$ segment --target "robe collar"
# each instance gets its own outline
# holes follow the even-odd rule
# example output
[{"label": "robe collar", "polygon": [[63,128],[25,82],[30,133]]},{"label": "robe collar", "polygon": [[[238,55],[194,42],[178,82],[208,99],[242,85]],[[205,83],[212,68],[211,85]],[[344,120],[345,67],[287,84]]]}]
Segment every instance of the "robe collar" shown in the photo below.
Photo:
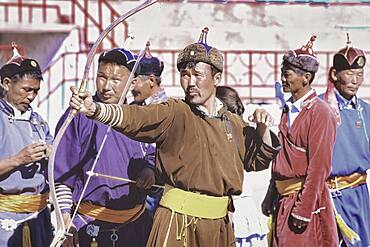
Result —
[{"label": "robe collar", "polygon": [[295,102],[291,102],[293,101],[292,97],[288,99],[286,103],[286,109],[287,107],[288,111],[292,111],[301,112],[303,108],[316,99],[317,95],[314,89],[312,89],[308,92],[302,97],[296,101]]},{"label": "robe collar", "polygon": [[301,112],[303,108],[304,107],[313,99],[316,94],[315,90],[313,89],[309,90],[304,96],[298,99],[297,101],[293,102],[293,98],[291,97],[287,100],[286,105],[290,111],[296,111]]},{"label": "robe collar", "polygon": [[145,105],[149,105],[153,103],[160,103],[166,101],[167,101],[168,97],[167,97],[163,88],[160,88],[159,91],[158,91],[151,96],[144,100],[145,104]]},{"label": "robe collar", "polygon": [[4,100],[5,99],[0,99],[0,110],[4,112],[8,117],[9,119],[18,120],[27,120],[27,121],[31,120],[31,117],[33,113],[32,107],[30,107],[23,113],[17,109],[9,103]]},{"label": "robe collar", "polygon": [[358,109],[359,106],[357,97],[356,95],[354,96],[349,100],[345,99],[339,92],[335,87],[334,90],[338,104],[338,106],[339,110],[348,109]]},{"label": "robe collar", "polygon": [[207,108],[201,105],[196,106],[197,110],[203,115],[209,117],[217,117],[224,111],[220,111],[224,108],[224,105],[221,100],[220,100],[216,97],[215,96],[215,100],[214,104],[215,108],[215,113],[213,114],[208,112]]}]

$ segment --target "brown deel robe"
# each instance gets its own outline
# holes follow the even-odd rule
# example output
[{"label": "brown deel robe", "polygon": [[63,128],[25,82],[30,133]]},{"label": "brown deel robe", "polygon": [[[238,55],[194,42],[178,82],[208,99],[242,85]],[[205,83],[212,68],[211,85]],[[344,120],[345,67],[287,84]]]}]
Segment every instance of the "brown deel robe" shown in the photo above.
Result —
[{"label": "brown deel robe", "polygon": [[[123,110],[123,121],[114,128],[135,140],[151,143],[155,142],[157,149],[156,168],[162,180],[167,184],[188,191],[194,191],[213,196],[228,196],[242,193],[243,167],[248,171],[256,171],[268,168],[269,164],[278,151],[269,145],[264,144],[254,128],[250,127],[236,115],[226,111],[226,107],[219,111],[219,117],[207,117],[181,100],[169,99],[166,103],[144,106],[127,105],[121,106]],[[212,220],[204,219],[197,219],[176,213],[169,230],[171,210],[160,206],[154,217],[154,222],[147,246],[162,247],[169,228],[167,247],[187,246],[216,247],[235,246],[235,239],[231,224],[227,216],[221,219]],[[230,119],[233,134],[232,141],[228,141],[226,118]],[[272,134],[273,147],[279,146],[277,137]],[[185,216],[189,226],[183,226]]]},{"label": "brown deel robe", "polygon": [[[336,131],[336,122],[328,104],[317,98],[316,93],[312,93],[305,101],[304,106],[290,128],[287,127],[288,119],[288,112],[283,112],[279,128],[280,132],[279,137],[281,144],[281,150],[277,156],[273,166],[273,179],[278,180],[284,180],[292,178],[305,178],[303,189],[298,192],[280,198],[278,207],[276,228],[274,229],[273,240],[273,246],[286,247],[333,247],[338,245],[337,227],[335,221],[333,209],[330,199],[330,194],[326,182],[331,170],[332,154]],[[304,232],[295,231],[290,225],[289,217],[292,213],[297,216],[306,218],[311,220],[308,225]],[[301,151],[293,146],[301,148],[306,151]]]}]

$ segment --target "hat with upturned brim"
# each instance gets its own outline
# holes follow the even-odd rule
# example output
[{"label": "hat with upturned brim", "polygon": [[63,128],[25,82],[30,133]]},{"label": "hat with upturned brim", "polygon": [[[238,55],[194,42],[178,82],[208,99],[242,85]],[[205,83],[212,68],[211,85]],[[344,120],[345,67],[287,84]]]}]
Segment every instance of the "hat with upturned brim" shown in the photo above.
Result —
[{"label": "hat with upturned brim", "polygon": [[351,69],[357,69],[362,68],[364,67],[366,63],[366,59],[364,51],[360,49],[356,48],[353,47],[349,37],[349,34],[347,32],[347,40],[346,47],[340,50],[334,55],[333,60],[333,68],[339,71]]},{"label": "hat with upturned brim", "polygon": [[298,49],[288,51],[288,53],[283,56],[283,64],[287,63],[295,67],[307,72],[316,73],[318,70],[319,66],[319,62],[317,58],[314,54],[312,47],[316,37],[315,35],[312,35],[310,39],[307,43],[307,44]]},{"label": "hat with upturned brim", "polygon": [[107,62],[114,63],[116,64],[125,66],[129,71],[132,71],[136,61],[137,60],[132,52],[123,48],[117,48],[101,53],[99,57],[98,62]]},{"label": "hat with upturned brim", "polygon": [[190,44],[183,49],[178,56],[177,63],[177,68],[180,72],[181,67],[185,64],[191,62],[197,63],[198,62],[203,62],[211,65],[215,67],[218,71],[223,72],[223,57],[217,48],[209,46],[207,43],[207,35],[209,30],[206,26],[202,31],[199,39],[197,43]]},{"label": "hat with upturned brim", "polygon": [[40,74],[40,77],[42,73],[38,62],[34,59],[25,57],[25,56],[20,55],[17,49],[17,45],[13,42],[12,43],[13,55],[11,59],[4,65],[0,68],[0,78],[6,78],[6,77],[10,78],[18,74],[20,75],[24,74],[28,72],[36,72]]},{"label": "hat with upturned brim", "polygon": [[164,68],[164,63],[157,58],[152,55],[150,49],[150,43],[151,42],[147,41],[144,55],[141,59],[139,63],[140,66],[136,73],[136,75],[150,75],[161,76],[162,72]]}]

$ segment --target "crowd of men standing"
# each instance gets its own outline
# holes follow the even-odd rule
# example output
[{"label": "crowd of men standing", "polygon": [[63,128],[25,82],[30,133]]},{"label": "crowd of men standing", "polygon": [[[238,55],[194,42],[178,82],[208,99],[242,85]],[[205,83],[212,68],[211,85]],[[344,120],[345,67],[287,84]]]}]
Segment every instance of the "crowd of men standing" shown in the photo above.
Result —
[{"label": "crowd of men standing", "polygon": [[[53,227],[50,220],[49,191],[47,172],[50,153],[55,152],[55,167],[56,199],[68,230],[63,246],[166,246],[170,247],[185,246],[261,246],[259,242],[251,242],[253,236],[235,237],[234,230],[240,226],[231,213],[250,209],[235,207],[232,198],[242,193],[244,172],[266,170],[272,164],[271,181],[260,211],[271,219],[270,234],[257,237],[272,246],[347,246],[370,247],[370,203],[366,172],[370,167],[370,105],[355,95],[364,80],[365,53],[360,49],[354,48],[348,38],[346,46],[335,54],[328,78],[328,88],[325,94],[318,96],[312,86],[320,64],[313,50],[314,36],[301,48],[288,51],[283,58],[281,70],[282,90],[291,96],[283,106],[278,136],[269,130],[274,120],[268,112],[259,108],[249,117],[247,122],[243,120],[244,107],[236,91],[229,87],[220,86],[224,64],[222,55],[216,48],[206,44],[208,28],[204,28],[198,42],[186,46],[178,56],[177,65],[185,99],[168,98],[161,85],[162,62],[151,54],[148,43],[143,58],[124,48],[117,48],[100,53],[96,79],[96,93],[80,92],[73,86],[70,106],[61,117],[55,131],[56,135],[71,110],[78,112],[66,130],[57,149],[53,148],[53,138],[46,122],[30,106],[42,85],[42,73],[38,62],[15,52],[13,58],[0,68],[0,246],[49,246],[53,238]],[[118,104],[126,87],[130,87],[135,102]]]}]

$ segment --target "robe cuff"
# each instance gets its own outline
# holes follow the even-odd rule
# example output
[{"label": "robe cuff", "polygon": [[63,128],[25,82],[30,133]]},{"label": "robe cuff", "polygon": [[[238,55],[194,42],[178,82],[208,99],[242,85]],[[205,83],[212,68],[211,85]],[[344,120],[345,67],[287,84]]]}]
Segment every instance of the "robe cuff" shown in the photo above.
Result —
[{"label": "robe cuff", "polygon": [[[303,207],[300,203],[299,207],[296,203],[298,202],[296,201],[295,205],[292,210],[291,215],[296,218],[303,221],[308,222],[310,221],[313,213],[312,210],[307,207]],[[297,200],[299,200],[298,198]]]},{"label": "robe cuff", "polygon": [[72,213],[72,211],[73,210],[69,209],[63,208],[65,209],[60,209],[61,213],[64,214],[70,214],[71,216]]},{"label": "robe cuff", "polygon": [[73,205],[72,195],[72,191],[71,188],[66,185],[60,183],[56,183],[55,188],[55,192],[57,200],[57,202],[59,205],[60,209],[62,213],[66,213],[71,214],[71,210]]},{"label": "robe cuff", "polygon": [[270,132],[272,143],[272,145],[266,144],[266,143],[262,141],[262,143],[261,148],[266,155],[269,154],[270,154],[269,157],[271,156],[271,157],[275,158],[281,148],[279,140],[277,136],[271,131]]},{"label": "robe cuff", "polygon": [[252,163],[250,164],[244,164],[244,167],[246,171],[259,171],[267,169],[272,161],[274,160],[278,153],[280,149],[280,145],[277,137],[270,130],[271,139],[272,141],[272,145],[267,144],[263,142],[262,137],[260,137],[257,133],[256,144],[255,143],[256,147],[258,150],[256,150],[257,159]]},{"label": "robe cuff", "polygon": [[311,219],[304,217],[298,215],[292,212],[291,215],[293,217],[299,220],[306,222],[310,222],[311,220]]},{"label": "robe cuff", "polygon": [[96,107],[96,111],[95,112],[90,118],[91,118],[105,124],[107,124],[113,127],[116,127],[120,125],[123,121],[123,111],[121,107],[119,105],[115,104],[106,104],[98,102],[95,102]]},{"label": "robe cuff", "polygon": [[101,107],[99,103],[99,102],[94,101],[94,102],[96,108],[94,113],[92,117],[91,115],[91,118],[95,118],[99,115],[101,111]]}]

